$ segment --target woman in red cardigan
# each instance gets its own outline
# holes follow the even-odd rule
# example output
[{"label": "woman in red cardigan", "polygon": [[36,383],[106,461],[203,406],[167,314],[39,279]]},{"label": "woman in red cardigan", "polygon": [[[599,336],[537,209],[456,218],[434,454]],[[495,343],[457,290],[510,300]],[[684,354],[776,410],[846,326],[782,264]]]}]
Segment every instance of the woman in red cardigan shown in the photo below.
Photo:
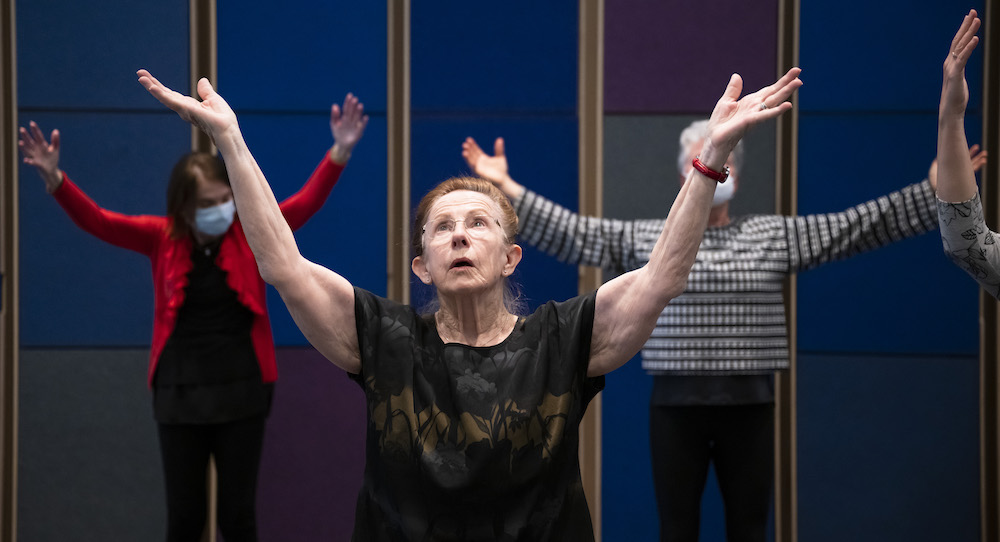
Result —
[{"label": "woman in red cardigan", "polygon": [[[199,541],[204,528],[207,507],[204,477],[210,456],[214,457],[218,475],[218,515],[221,532],[228,542],[256,541],[255,493],[265,425],[277,374],[273,341],[266,309],[265,286],[238,220],[226,168],[220,159],[207,153],[188,153],[175,164],[167,187],[167,216],[129,216],[102,209],[59,169],[59,130],[52,130],[50,143],[34,121],[28,129],[21,128],[19,145],[25,162],[36,167],[48,191],[78,226],[103,241],[144,254],[151,259],[154,288],[154,323],[148,373],[164,468],[168,514],[168,541]],[[300,227],[323,206],[369,120],[357,98],[348,93],[342,108],[335,104],[331,109],[330,124],[335,142],[301,190],[280,204],[281,211],[292,230]]]}]

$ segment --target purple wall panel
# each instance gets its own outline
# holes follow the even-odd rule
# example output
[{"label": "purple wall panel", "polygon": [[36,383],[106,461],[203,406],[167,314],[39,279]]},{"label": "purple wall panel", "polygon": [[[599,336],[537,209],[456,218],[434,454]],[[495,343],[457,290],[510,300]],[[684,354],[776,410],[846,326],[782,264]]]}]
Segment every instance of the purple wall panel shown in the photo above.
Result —
[{"label": "purple wall panel", "polygon": [[608,0],[605,9],[605,112],[610,113],[693,113],[710,112],[727,84],[729,75],[735,71],[743,76],[746,89],[755,90],[774,81],[777,37],[777,0],[747,2],[739,0],[727,0],[715,2],[651,2],[647,0]]},{"label": "purple wall panel", "polygon": [[277,354],[280,376],[276,386],[274,402],[266,433],[258,491],[258,523],[260,540],[349,540],[353,528],[356,499],[361,484],[364,465],[366,415],[362,391],[347,375],[312,348],[279,348]]}]

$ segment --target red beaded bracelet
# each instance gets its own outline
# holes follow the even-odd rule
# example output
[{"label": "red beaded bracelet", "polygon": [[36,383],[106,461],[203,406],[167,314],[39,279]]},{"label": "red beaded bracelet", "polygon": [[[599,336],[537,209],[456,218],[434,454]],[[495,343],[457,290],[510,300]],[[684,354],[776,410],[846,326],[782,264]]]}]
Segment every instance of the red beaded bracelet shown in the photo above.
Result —
[{"label": "red beaded bracelet", "polygon": [[700,160],[700,156],[696,156],[692,162],[693,167],[702,174],[723,184],[728,178],[730,171],[729,166],[724,166],[723,172],[714,171],[703,164]]}]

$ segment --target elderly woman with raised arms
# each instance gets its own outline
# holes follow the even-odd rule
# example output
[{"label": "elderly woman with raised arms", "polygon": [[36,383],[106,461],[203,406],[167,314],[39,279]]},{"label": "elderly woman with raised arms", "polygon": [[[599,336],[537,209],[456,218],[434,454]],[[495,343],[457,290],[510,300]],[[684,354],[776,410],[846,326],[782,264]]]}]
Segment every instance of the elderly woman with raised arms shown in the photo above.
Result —
[{"label": "elderly woman with raised arms", "polygon": [[579,424],[589,401],[604,385],[603,375],[625,363],[644,344],[665,304],[683,291],[703,234],[716,184],[724,180],[724,162],[747,128],[791,109],[787,100],[801,84],[797,67],[769,86],[739,99],[743,81],[735,73],[713,113],[706,145],[671,209],[648,265],[603,284],[597,291],[563,302],[549,302],[528,316],[514,314],[505,303],[507,280],[521,260],[521,248],[514,243],[518,220],[506,197],[488,181],[472,178],[448,179],[422,199],[415,214],[413,272],[420,280],[435,287],[439,309],[428,315],[354,287],[347,279],[302,257],[265,179],[244,142],[234,113],[206,79],[197,84],[201,101],[170,90],[143,69],[138,72],[140,83],[158,100],[207,132],[223,154],[246,235],[265,280],[276,287],[306,338],[331,361],[352,375],[365,391],[368,418],[366,470],[356,512],[354,540],[484,540],[583,541],[595,539],[582,487],[578,459]]}]

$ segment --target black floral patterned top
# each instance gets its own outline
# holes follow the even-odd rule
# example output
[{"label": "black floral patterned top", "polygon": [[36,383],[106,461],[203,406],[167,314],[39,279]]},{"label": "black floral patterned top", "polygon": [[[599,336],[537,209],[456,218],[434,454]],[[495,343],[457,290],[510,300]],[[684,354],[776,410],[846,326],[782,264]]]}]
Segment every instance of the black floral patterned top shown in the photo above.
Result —
[{"label": "black floral patterned top", "polygon": [[364,388],[368,417],[365,479],[358,499],[354,541],[590,541],[595,538],[582,486],[578,454],[579,425],[589,401],[604,387],[604,377],[586,377],[594,314],[595,292],[560,303],[550,301],[529,316],[521,318],[508,338],[494,347],[474,347],[441,341],[431,315],[420,315],[411,308],[355,288],[355,305],[362,371],[352,377]]}]

